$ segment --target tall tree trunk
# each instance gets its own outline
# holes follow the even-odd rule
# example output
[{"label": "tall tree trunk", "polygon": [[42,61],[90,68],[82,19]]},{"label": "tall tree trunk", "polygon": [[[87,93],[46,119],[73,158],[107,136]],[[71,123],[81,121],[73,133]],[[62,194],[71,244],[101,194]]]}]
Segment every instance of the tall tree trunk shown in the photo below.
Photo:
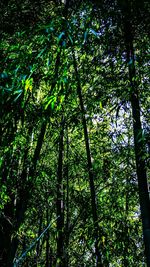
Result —
[{"label": "tall tree trunk", "polygon": [[[24,218],[24,215],[27,208],[29,198],[31,193],[34,186],[33,178],[35,173],[37,164],[42,146],[47,124],[45,120],[43,124],[42,124],[40,133],[38,139],[33,158],[31,168],[30,166],[29,173],[26,166],[26,162],[24,162],[24,166],[21,174],[20,183],[20,187],[18,190],[18,200],[16,204],[14,206],[14,202],[13,198],[7,205],[5,205],[4,214],[5,216],[1,217],[0,220],[1,225],[0,234],[1,239],[0,242],[0,266],[7,267],[12,267],[13,265],[13,261],[18,245],[18,241],[17,237],[12,237],[12,236],[19,228]],[[28,183],[27,179],[28,175],[30,177],[30,181]]]},{"label": "tall tree trunk", "polygon": [[[11,147],[9,151],[10,157],[11,155],[10,162],[6,161],[7,165],[5,167],[5,163],[2,167],[2,183],[6,185],[7,187],[7,195],[9,195],[10,199],[5,205],[2,213],[0,219],[0,226],[1,224],[0,231],[0,266],[10,266],[11,263],[14,257],[18,244],[17,237],[11,238],[14,231],[16,231],[15,224],[16,220],[15,215],[15,203],[16,197],[12,189],[13,188],[17,189],[18,182],[14,174],[14,171],[20,168],[20,164],[18,158],[18,154],[17,157],[15,151],[13,154],[13,147]],[[29,149],[28,143],[31,136],[32,129],[29,129],[28,137],[27,142],[27,147],[25,150],[23,158],[23,163],[27,158],[27,157]],[[3,181],[3,175],[5,175],[5,179]],[[20,174],[18,170],[18,177],[19,175]],[[11,186],[10,184],[11,181]]]},{"label": "tall tree trunk", "polygon": [[138,91],[138,86],[136,81],[135,58],[133,44],[133,39],[132,26],[130,22],[131,15],[130,10],[130,4],[131,3],[127,2],[124,11],[124,22],[125,36],[125,40],[127,56],[127,60],[129,72],[130,88],[131,92],[130,95],[132,110],[133,123],[134,143],[135,152],[136,166],[137,175],[138,181],[139,195],[141,214],[142,219],[143,233],[145,248],[145,254],[148,267],[150,267],[150,203],[148,190],[147,179],[145,159],[145,146],[143,141],[142,132],[141,120],[140,113],[140,109]]},{"label": "tall tree trunk", "polygon": [[127,176],[126,181],[125,202],[125,209],[124,213],[125,219],[124,217],[123,232],[123,237],[124,241],[123,242],[124,246],[123,251],[123,260],[122,262],[124,267],[129,266],[129,246],[130,242],[129,235],[129,228],[128,224],[129,224],[128,220],[129,206],[129,200],[130,196],[129,191],[129,187],[130,179],[129,181],[130,174],[126,174]]},{"label": "tall tree trunk", "polygon": [[65,267],[64,252],[64,215],[63,190],[63,147],[64,129],[64,120],[62,117],[61,126],[60,124],[61,130],[60,128],[59,147],[58,163],[57,178],[57,261],[56,266],[59,267]]},{"label": "tall tree trunk", "polygon": [[99,267],[103,267],[101,254],[100,249],[100,231],[98,223],[97,207],[96,200],[96,196],[94,183],[93,170],[91,158],[91,154],[90,149],[89,140],[86,121],[85,114],[85,112],[82,95],[82,90],[80,82],[80,78],[78,72],[77,64],[73,48],[72,49],[73,61],[74,67],[77,83],[77,92],[80,103],[80,107],[82,116],[82,121],[84,132],[84,136],[86,148],[87,160],[87,164],[89,176],[89,180],[91,196],[91,203],[93,216],[94,230],[95,246],[96,262],[96,266]]},{"label": "tall tree trunk", "polygon": [[[49,244],[50,234],[49,230],[48,228],[46,235],[46,260],[45,267],[52,267],[52,261],[50,255],[50,242]],[[49,219],[50,221],[49,216],[49,208],[47,204],[46,216],[47,226],[49,223]]]},{"label": "tall tree trunk", "polygon": [[[147,179],[145,160],[144,158],[145,152],[144,144],[142,138],[142,130],[140,116],[140,109],[138,95],[137,88],[134,88],[134,89],[131,95],[131,100],[132,110],[133,122],[134,140],[135,154],[136,162],[136,166],[138,181],[139,194],[141,213],[142,218],[143,232],[145,247],[145,253],[147,260],[147,266],[150,267],[150,203],[148,190]],[[134,77],[136,76],[131,76],[131,67],[129,67],[130,79]],[[134,53],[132,56],[134,57]]]},{"label": "tall tree trunk", "polygon": [[[24,218],[24,216],[28,203],[30,195],[31,194],[34,187],[34,183],[33,178],[34,177],[37,165],[43,143],[44,137],[46,130],[46,128],[47,124],[46,119],[42,124],[40,132],[38,138],[36,147],[34,153],[32,161],[31,166],[29,169],[29,172],[26,167],[26,165],[22,172],[21,178],[21,182],[23,183],[19,191],[18,201],[16,205],[16,210],[17,228],[19,227],[21,223]],[[27,181],[27,177],[29,178]]]},{"label": "tall tree trunk", "polygon": [[66,195],[65,200],[66,206],[65,204],[66,217],[65,234],[65,267],[68,267],[69,265],[69,257],[68,253],[69,243],[69,174],[68,170],[69,171],[68,167],[69,155],[69,146],[68,133],[68,129],[66,129],[66,162],[64,170],[64,176],[66,181],[65,188]]},{"label": "tall tree trunk", "polygon": [[[36,262],[36,266],[38,267],[38,262],[40,255],[40,239],[37,243],[36,248],[36,260],[35,258]],[[41,212],[39,215],[39,227],[38,236],[40,236],[42,232],[42,227],[43,215]]]}]

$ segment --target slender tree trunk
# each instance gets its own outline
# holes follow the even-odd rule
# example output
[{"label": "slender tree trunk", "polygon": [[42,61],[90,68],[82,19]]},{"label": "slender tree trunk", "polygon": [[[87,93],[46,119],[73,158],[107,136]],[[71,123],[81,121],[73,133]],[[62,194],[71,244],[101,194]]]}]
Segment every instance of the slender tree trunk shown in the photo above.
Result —
[{"label": "slender tree trunk", "polygon": [[68,168],[69,152],[69,146],[68,133],[68,129],[66,129],[66,161],[64,173],[64,176],[66,180],[66,189],[65,187],[66,197],[65,199],[66,203],[65,207],[66,209],[66,218],[65,235],[65,267],[68,267],[69,265],[69,257],[68,253],[69,243],[69,175],[68,170],[69,172]]},{"label": "slender tree trunk", "polygon": [[[12,193],[12,187],[17,189],[18,182],[15,176],[14,175],[14,171],[20,168],[19,160],[18,159],[18,155],[16,158],[16,153],[13,154],[13,148],[11,148],[9,152],[10,156],[10,162],[6,161],[7,165],[5,167],[5,162],[2,168],[2,183],[6,185],[7,187],[7,194],[9,195],[10,199],[5,205],[3,211],[3,213],[0,218],[0,226],[1,224],[0,231],[0,266],[11,266],[12,261],[14,257],[18,245],[18,241],[16,237],[15,236],[12,240],[12,235],[16,228],[15,227],[15,220],[16,222],[15,213],[15,200],[16,196],[15,195],[13,191]],[[29,148],[28,146],[24,153],[23,162],[26,160]],[[29,131],[27,143],[28,144],[31,134],[32,130],[30,127]],[[5,179],[3,181],[3,175],[5,175]],[[12,184],[12,186],[10,186],[10,185],[10,180]],[[19,177],[19,173],[18,171],[18,175]]]},{"label": "slender tree trunk", "polygon": [[131,100],[132,109],[133,121],[134,141],[135,153],[136,162],[136,166],[138,181],[139,195],[141,212],[143,229],[143,233],[145,246],[145,253],[147,260],[147,266],[150,267],[150,203],[148,190],[147,179],[146,168],[144,156],[145,154],[145,150],[144,145],[142,139],[142,130],[140,116],[140,109],[139,104],[138,93],[135,89],[133,93],[132,91]]},{"label": "slender tree trunk", "polygon": [[[50,246],[49,242],[50,236],[49,230],[48,228],[46,235],[46,262],[45,267],[52,267],[52,264],[50,256]],[[47,205],[46,216],[47,226],[49,223],[49,208]]]},{"label": "slender tree trunk", "polygon": [[63,147],[64,129],[64,119],[62,119],[61,123],[61,127],[59,141],[59,152],[58,161],[57,180],[57,218],[58,216],[57,223],[57,261],[56,266],[59,267],[65,267],[64,254],[64,215],[63,190]]},{"label": "slender tree trunk", "polygon": [[[26,167],[26,165],[22,172],[21,179],[21,180],[23,183],[19,191],[18,201],[16,205],[16,208],[17,230],[20,225],[22,221],[24,218],[24,216],[27,206],[30,195],[32,193],[32,189],[34,188],[33,176],[34,177],[37,165],[43,143],[44,137],[46,130],[47,123],[46,120],[42,123],[41,129],[39,134],[37,144],[34,153],[32,161],[31,166],[29,169],[29,172]],[[27,177],[29,178],[27,182]]]},{"label": "slender tree trunk", "polygon": [[125,203],[126,204],[125,208],[125,212],[124,216],[125,216],[123,227],[123,233],[124,237],[123,235],[124,240],[123,242],[124,246],[123,251],[123,265],[124,267],[129,266],[129,244],[130,240],[129,239],[129,232],[128,221],[129,205],[129,200],[130,196],[129,191],[129,184],[130,182],[128,177],[131,177],[127,174],[126,182]]},{"label": "slender tree trunk", "polygon": [[[4,214],[7,215],[0,218],[2,229],[1,227],[0,234],[1,239],[0,242],[0,266],[7,267],[12,267],[13,265],[13,261],[18,246],[18,242],[17,237],[12,237],[13,233],[18,230],[24,218],[24,216],[28,203],[32,188],[34,187],[33,179],[36,169],[37,161],[38,161],[43,142],[44,137],[46,129],[46,120],[42,125],[41,130],[39,135],[32,162],[32,164],[28,172],[26,165],[26,162],[24,162],[24,165],[20,180],[20,183],[18,191],[18,200],[15,206],[12,198],[11,202],[6,205],[5,204],[4,213]],[[28,183],[27,180],[28,175],[30,177],[30,181]],[[13,224],[12,222],[13,219]]]},{"label": "slender tree trunk", "polygon": [[[37,243],[36,250],[36,266],[38,266],[38,261],[40,254],[40,239]],[[39,227],[38,236],[40,236],[42,232],[42,226],[43,214],[41,214],[43,213],[39,214]]]},{"label": "slender tree trunk", "polygon": [[125,39],[127,54],[127,60],[129,72],[130,88],[131,92],[130,94],[132,110],[133,122],[134,144],[135,152],[136,166],[138,182],[139,194],[141,213],[143,229],[143,233],[145,248],[145,254],[148,267],[150,267],[150,203],[148,190],[147,179],[145,159],[145,148],[142,136],[142,130],[140,113],[140,109],[138,93],[138,86],[136,81],[135,58],[133,44],[132,26],[130,22],[130,11],[129,2],[127,2],[125,11],[124,16]]},{"label": "slender tree trunk", "polygon": [[100,231],[98,223],[97,207],[96,200],[96,196],[94,183],[93,170],[91,158],[91,154],[90,150],[89,139],[88,134],[86,121],[85,116],[85,111],[82,96],[82,91],[80,81],[80,77],[79,77],[77,65],[75,55],[73,49],[72,47],[73,62],[77,83],[77,92],[80,103],[80,107],[82,116],[82,121],[84,132],[84,136],[86,148],[87,158],[87,164],[89,176],[89,180],[91,195],[91,203],[93,216],[94,230],[95,246],[96,262],[96,266],[99,267],[103,267],[101,254],[100,247]]}]

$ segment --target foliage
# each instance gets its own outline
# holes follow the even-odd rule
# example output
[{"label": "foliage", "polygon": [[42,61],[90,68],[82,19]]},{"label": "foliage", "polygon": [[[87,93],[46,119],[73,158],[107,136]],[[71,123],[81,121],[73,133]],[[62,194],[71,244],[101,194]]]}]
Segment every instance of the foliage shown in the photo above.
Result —
[{"label": "foliage", "polygon": [[[92,218],[91,193],[89,184],[87,159],[82,112],[77,89],[79,82],[81,86],[83,102],[90,147],[97,207],[99,232],[99,246],[101,250],[103,266],[144,266],[145,259],[142,236],[142,226],[140,214],[138,187],[134,149],[131,100],[131,90],[128,66],[134,62],[127,62],[123,20],[124,1],[102,1],[101,6],[95,1],[87,1],[67,6],[61,1],[57,4],[53,1],[29,2],[21,3],[20,10],[17,17],[18,8],[16,2],[12,0],[12,7],[8,0],[8,6],[3,3],[6,18],[4,20],[5,30],[2,31],[1,48],[1,56],[2,69],[0,75],[1,82],[0,95],[0,127],[1,131],[0,144],[0,169],[1,173],[0,210],[0,258],[5,250],[7,262],[1,262],[1,266],[10,266],[14,258],[18,258],[42,232],[52,220],[56,218],[58,203],[58,194],[60,189],[63,222],[62,228],[58,230],[58,220],[51,227],[24,260],[21,266],[61,266],[61,258],[57,256],[58,238],[61,229],[63,236],[63,254],[65,266],[96,266],[95,251],[94,222]],[[148,115],[149,107],[149,76],[148,67],[149,61],[148,50],[149,38],[147,31],[148,15],[143,18],[146,4],[141,8],[135,0],[135,6],[131,8],[134,37],[135,64],[136,72],[135,81],[138,86],[143,132],[143,140],[145,147],[144,159],[146,163],[147,172],[149,175],[149,119]],[[64,126],[62,161],[62,180],[59,188],[58,184],[59,172],[60,135]],[[78,73],[75,68],[73,54],[74,52]],[[15,14],[9,26],[10,14]],[[143,24],[138,19],[138,15],[144,19]]]}]

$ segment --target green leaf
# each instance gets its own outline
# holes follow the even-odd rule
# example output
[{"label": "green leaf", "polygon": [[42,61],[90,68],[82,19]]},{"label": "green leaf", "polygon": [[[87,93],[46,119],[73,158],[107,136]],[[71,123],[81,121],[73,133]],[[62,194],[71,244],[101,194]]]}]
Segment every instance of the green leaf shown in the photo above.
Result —
[{"label": "green leaf", "polygon": [[99,104],[100,108],[100,109],[104,108],[102,107],[102,103],[101,100]]},{"label": "green leaf", "polygon": [[47,102],[45,106],[45,111],[47,109],[50,104],[52,100],[51,96],[48,101],[48,99],[44,102]]},{"label": "green leaf", "polygon": [[73,44],[73,40],[70,34],[69,33],[69,38],[71,42],[71,44]]},{"label": "green leaf", "polygon": [[15,89],[14,94],[19,94],[23,92],[23,90],[21,89],[17,90],[16,91]]},{"label": "green leaf", "polygon": [[98,37],[98,33],[94,30],[90,28],[90,32],[97,37]]},{"label": "green leaf", "polygon": [[23,90],[22,89],[18,89],[13,91],[13,95],[17,95],[16,96],[13,101],[16,102],[22,94],[23,92]]},{"label": "green leaf", "polygon": [[56,96],[51,96],[47,98],[45,102],[46,102],[45,109],[46,110],[49,106],[50,105],[52,110],[53,110],[57,99]]},{"label": "green leaf", "polygon": [[37,56],[37,58],[40,58],[41,56],[47,48],[47,44],[40,52]]},{"label": "green leaf", "polygon": [[88,32],[86,30],[84,34],[84,39],[83,43],[85,44],[87,40],[87,38]]},{"label": "green leaf", "polygon": [[52,111],[54,108],[55,102],[53,101],[52,100],[51,105]]},{"label": "green leaf", "polygon": [[63,32],[62,31],[58,37],[58,41],[60,41],[61,40],[64,35],[65,37],[65,33]]}]

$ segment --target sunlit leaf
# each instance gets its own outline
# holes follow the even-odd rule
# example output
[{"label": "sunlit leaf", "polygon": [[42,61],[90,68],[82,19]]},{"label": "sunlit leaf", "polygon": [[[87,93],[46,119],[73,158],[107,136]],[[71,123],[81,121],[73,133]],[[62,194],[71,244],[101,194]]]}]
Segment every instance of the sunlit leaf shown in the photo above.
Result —
[{"label": "sunlit leaf", "polygon": [[101,100],[99,104],[100,108],[101,110],[103,108]]},{"label": "sunlit leaf", "polygon": [[25,91],[29,90],[31,93],[33,86],[33,78],[29,78],[31,79],[26,79],[25,82]]},{"label": "sunlit leaf", "polygon": [[90,28],[90,32],[97,37],[98,37],[98,33],[94,30]]}]

